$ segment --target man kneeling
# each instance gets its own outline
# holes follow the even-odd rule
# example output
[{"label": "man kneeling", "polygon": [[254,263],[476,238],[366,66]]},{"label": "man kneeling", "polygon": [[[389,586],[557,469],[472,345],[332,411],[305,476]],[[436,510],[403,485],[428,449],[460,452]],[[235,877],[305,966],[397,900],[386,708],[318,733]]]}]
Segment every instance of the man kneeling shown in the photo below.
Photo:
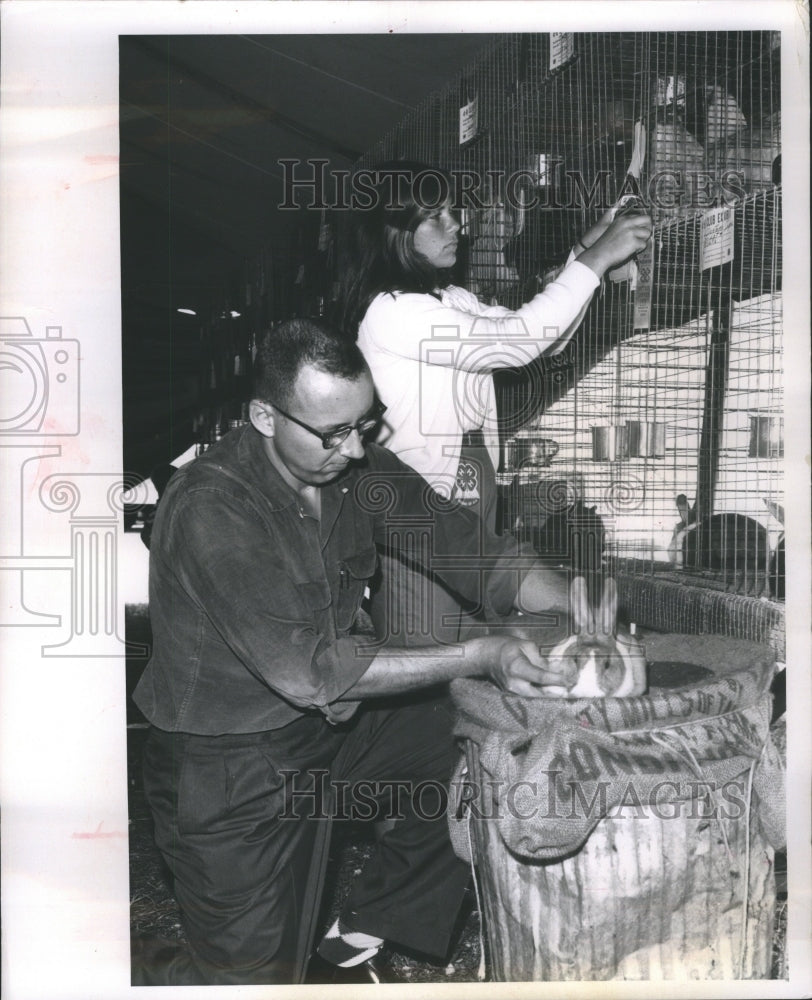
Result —
[{"label": "man kneeling", "polygon": [[444,955],[469,875],[450,847],[444,814],[430,799],[449,780],[457,757],[444,682],[459,676],[482,676],[515,693],[536,697],[563,678],[549,670],[535,643],[492,633],[457,644],[398,652],[370,636],[352,634],[365,589],[376,568],[377,547],[404,545],[415,533],[390,527],[407,522],[431,533],[421,558],[470,557],[471,571],[453,571],[453,586],[496,618],[513,610],[566,611],[567,579],[518,560],[515,540],[484,534],[474,514],[433,494],[423,479],[386,449],[364,442],[383,412],[360,350],[315,321],[292,320],[269,332],[261,346],[249,422],[172,476],[158,509],[150,549],[150,609],[154,652],[133,697],[152,726],[145,749],[144,784],[155,822],[156,841],[173,876],[189,948],[134,971],[134,984],[228,984],[297,983],[304,977],[318,913],[336,789],[348,796],[363,783],[367,800],[399,816],[352,887],[341,915],[318,949],[322,957],[338,966],[360,965],[372,957],[385,938],[408,950]]}]

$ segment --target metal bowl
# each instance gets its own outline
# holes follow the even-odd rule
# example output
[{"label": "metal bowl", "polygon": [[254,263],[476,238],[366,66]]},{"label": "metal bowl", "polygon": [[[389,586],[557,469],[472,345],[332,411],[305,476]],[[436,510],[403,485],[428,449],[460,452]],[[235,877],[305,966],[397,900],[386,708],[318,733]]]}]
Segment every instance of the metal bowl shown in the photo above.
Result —
[{"label": "metal bowl", "polygon": [[516,469],[529,467],[534,468],[541,468],[548,467],[559,450],[559,444],[554,440],[549,438],[536,436],[515,437],[505,443],[505,469]]}]

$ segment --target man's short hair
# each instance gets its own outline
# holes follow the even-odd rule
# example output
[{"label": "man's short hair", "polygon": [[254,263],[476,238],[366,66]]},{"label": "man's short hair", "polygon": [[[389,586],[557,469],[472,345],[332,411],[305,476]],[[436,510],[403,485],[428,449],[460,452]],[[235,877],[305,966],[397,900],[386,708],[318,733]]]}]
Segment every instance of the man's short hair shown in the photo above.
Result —
[{"label": "man's short hair", "polygon": [[290,402],[294,383],[302,367],[308,365],[341,378],[355,380],[369,371],[368,366],[357,344],[342,336],[322,321],[299,318],[281,322],[270,329],[262,339],[254,363],[254,398],[285,408]]}]

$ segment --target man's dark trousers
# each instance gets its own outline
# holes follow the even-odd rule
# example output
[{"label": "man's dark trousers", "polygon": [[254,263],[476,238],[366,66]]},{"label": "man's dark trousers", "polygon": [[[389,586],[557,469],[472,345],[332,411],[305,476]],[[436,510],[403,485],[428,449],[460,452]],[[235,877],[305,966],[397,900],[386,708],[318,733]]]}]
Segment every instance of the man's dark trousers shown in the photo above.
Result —
[{"label": "man's dark trousers", "polygon": [[[341,917],[356,929],[379,936],[410,950],[444,956],[470,874],[450,849],[443,795],[458,755],[451,733],[453,720],[447,696],[433,692],[420,697],[367,703],[347,725],[331,726],[319,715],[304,716],[280,730],[256,734],[209,737],[151,731],[144,754],[144,786],[155,821],[156,841],[172,873],[189,949],[150,969],[134,967],[134,984],[252,984],[301,982],[315,934],[329,842],[331,811],[341,818],[384,818],[393,807],[403,818],[387,833],[353,885]],[[375,817],[373,801],[382,808]]]}]

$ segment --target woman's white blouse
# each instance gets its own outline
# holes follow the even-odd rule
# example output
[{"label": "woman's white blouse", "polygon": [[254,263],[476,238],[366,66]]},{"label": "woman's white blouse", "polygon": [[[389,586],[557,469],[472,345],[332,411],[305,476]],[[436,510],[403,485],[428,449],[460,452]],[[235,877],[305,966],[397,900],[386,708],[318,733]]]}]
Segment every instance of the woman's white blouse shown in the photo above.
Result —
[{"label": "woman's white blouse", "polygon": [[372,301],[359,328],[358,343],[370,367],[380,398],[387,408],[379,440],[445,495],[450,495],[459,462],[462,433],[481,428],[495,468],[498,464],[499,448],[495,394],[491,372],[499,368],[521,366],[541,355],[555,354],[563,350],[579,324],[599,280],[592,270],[571,257],[556,280],[516,311],[485,305],[467,290],[452,285],[439,293],[439,297],[415,293],[381,293]]}]

